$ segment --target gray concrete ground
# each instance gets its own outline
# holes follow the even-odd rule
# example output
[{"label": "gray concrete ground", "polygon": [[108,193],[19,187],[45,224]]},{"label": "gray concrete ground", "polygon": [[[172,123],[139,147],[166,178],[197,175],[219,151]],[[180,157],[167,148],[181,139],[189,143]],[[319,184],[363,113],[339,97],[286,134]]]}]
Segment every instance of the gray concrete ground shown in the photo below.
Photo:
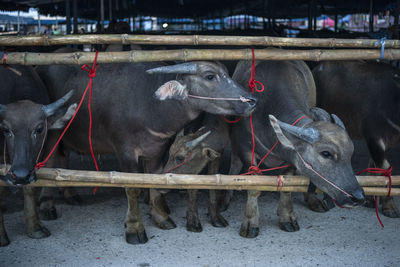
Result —
[{"label": "gray concrete ground", "polygon": [[[148,214],[148,206],[141,202],[144,222],[149,240],[148,244],[132,246],[125,243],[123,226],[127,203],[122,189],[100,189],[94,197],[91,189],[80,189],[85,204],[81,206],[68,206],[59,199],[57,207],[60,215],[59,220],[43,222],[53,234],[49,237],[41,240],[30,239],[24,234],[22,194],[8,194],[4,202],[6,227],[11,243],[8,247],[0,248],[0,266],[165,266],[328,266],[400,266],[400,242],[399,237],[400,219],[392,219],[381,216],[385,226],[384,230],[380,227],[373,209],[362,207],[354,209],[344,209],[334,208],[331,212],[320,214],[306,209],[301,193],[294,194],[294,205],[301,229],[297,232],[291,233],[282,232],[277,225],[276,209],[278,200],[278,193],[263,193],[259,200],[260,214],[260,235],[254,239],[243,239],[238,233],[244,212],[246,192],[235,192],[234,198],[229,209],[223,214],[230,224],[227,228],[215,228],[210,225],[206,214],[207,204],[207,193],[202,191],[199,206],[200,215],[203,225],[203,233],[186,232],[185,225],[186,194],[182,191],[173,191],[166,196],[172,212],[171,216],[177,224],[176,229],[166,231],[156,228]],[[364,169],[369,159],[364,145],[358,143],[353,165],[356,170]],[[399,149],[394,149],[389,155],[395,171],[400,169]],[[76,160],[74,168],[86,166],[81,161]],[[111,166],[116,162],[111,160]]]}]

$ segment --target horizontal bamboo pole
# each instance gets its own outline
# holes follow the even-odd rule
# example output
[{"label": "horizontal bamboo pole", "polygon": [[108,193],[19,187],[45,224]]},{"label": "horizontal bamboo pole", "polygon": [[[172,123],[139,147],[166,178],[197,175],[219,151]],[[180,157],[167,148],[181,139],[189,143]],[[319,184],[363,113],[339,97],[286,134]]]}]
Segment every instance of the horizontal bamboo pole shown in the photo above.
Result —
[{"label": "horizontal bamboo pole", "polygon": [[[75,44],[128,44],[151,45],[211,45],[215,46],[219,45],[242,46],[265,46],[294,47],[302,47],[349,48],[372,48],[380,46],[379,40],[373,39],[346,39],[324,38],[293,38],[281,37],[259,36],[221,36],[199,35],[140,35],[118,34],[88,34],[84,35],[69,35],[61,36],[57,35],[19,36],[0,36],[0,46],[45,46]],[[400,48],[400,40],[385,40],[385,48]]]},{"label": "horizontal bamboo pole", "polygon": [[[31,185],[36,186],[55,187],[53,186],[68,187],[73,186],[84,187],[89,186],[112,187],[160,188],[177,189],[225,189],[244,190],[277,191],[306,192],[309,182],[307,178],[300,176],[280,176],[283,186],[278,186],[278,176],[251,176],[229,175],[196,175],[174,174],[170,173],[164,174],[153,174],[125,173],[112,171],[108,172],[83,171],[63,169],[42,168],[37,173],[39,180]],[[388,189],[384,187],[388,184],[388,178],[379,176],[358,176],[357,178],[361,186],[363,186],[366,193],[373,195],[386,195]],[[392,176],[392,185],[400,185],[400,176]],[[392,195],[400,195],[400,188],[392,188]],[[3,167],[0,171],[0,175],[5,175],[5,170]],[[4,186],[5,182],[1,182],[0,186]]]},{"label": "horizontal bamboo pole", "polygon": [[[137,50],[118,52],[102,52],[98,54],[97,63],[149,62],[162,61],[173,61],[178,60],[185,61],[208,60],[252,60],[252,53],[250,49],[180,49],[178,50],[157,50],[149,51]],[[376,49],[356,49],[334,50],[323,50],[319,49],[313,50],[294,50],[272,49],[259,49],[254,51],[256,60],[304,60],[313,61],[336,60],[374,60],[380,58],[380,51]],[[72,64],[88,64],[93,62],[96,53],[90,52],[58,53],[41,53],[19,52],[7,53],[7,64],[30,65]],[[384,59],[391,60],[400,59],[400,49],[386,49],[384,55]]]}]

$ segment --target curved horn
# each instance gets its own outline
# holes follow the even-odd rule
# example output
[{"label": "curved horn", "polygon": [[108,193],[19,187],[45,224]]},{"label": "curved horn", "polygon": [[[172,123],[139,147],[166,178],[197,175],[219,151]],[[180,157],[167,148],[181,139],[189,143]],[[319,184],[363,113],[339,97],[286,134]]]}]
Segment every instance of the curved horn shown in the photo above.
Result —
[{"label": "curved horn", "polygon": [[333,114],[331,114],[332,117],[335,123],[336,124],[345,130],[346,130],[345,126],[343,122],[337,115]]},{"label": "curved horn", "polygon": [[195,147],[203,141],[211,132],[212,131],[209,131],[199,137],[191,141],[186,142],[186,147],[190,149]]},{"label": "curved horn", "polygon": [[72,96],[74,92],[74,90],[70,90],[68,93],[61,98],[54,102],[50,104],[46,105],[43,106],[42,109],[46,117],[48,117],[54,114],[57,110],[59,108],[65,104]]},{"label": "curved horn", "polygon": [[197,64],[192,62],[190,63],[185,63],[168,66],[164,66],[147,70],[146,72],[150,74],[157,73],[166,73],[185,74],[196,74],[197,72]]},{"label": "curved horn", "polygon": [[320,121],[326,121],[330,122],[331,120],[330,114],[326,111],[323,109],[316,107],[314,107],[310,109],[310,112],[313,116],[315,120]]},{"label": "curved horn", "polygon": [[319,140],[319,133],[316,129],[310,128],[303,128],[295,126],[282,122],[278,120],[278,123],[281,128],[293,135],[311,144]]}]

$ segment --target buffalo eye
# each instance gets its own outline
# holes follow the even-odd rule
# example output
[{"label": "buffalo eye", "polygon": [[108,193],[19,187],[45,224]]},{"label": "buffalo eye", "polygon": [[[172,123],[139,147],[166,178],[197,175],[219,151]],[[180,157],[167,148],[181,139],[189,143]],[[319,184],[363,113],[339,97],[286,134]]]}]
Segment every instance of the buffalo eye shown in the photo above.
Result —
[{"label": "buffalo eye", "polygon": [[332,159],[333,158],[332,154],[328,151],[323,151],[319,154],[321,154],[321,156],[327,159]]},{"label": "buffalo eye", "polygon": [[4,127],[3,132],[6,137],[11,137],[12,135],[12,134],[11,130],[10,130],[6,128],[5,129]]},{"label": "buffalo eye", "polygon": [[175,162],[178,164],[180,164],[184,162],[185,161],[185,157],[184,157],[180,155],[179,155],[175,157]]},{"label": "buffalo eye", "polygon": [[40,127],[39,127],[35,130],[35,134],[42,134],[44,129],[42,126]]},{"label": "buffalo eye", "polygon": [[210,74],[206,76],[206,79],[209,80],[213,80],[215,77],[215,75]]}]

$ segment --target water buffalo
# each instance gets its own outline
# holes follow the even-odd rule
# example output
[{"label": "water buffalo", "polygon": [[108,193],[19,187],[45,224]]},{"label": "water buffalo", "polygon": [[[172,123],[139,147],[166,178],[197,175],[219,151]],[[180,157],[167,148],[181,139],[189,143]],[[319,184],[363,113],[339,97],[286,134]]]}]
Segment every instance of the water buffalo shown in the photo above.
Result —
[{"label": "water buffalo", "polygon": [[[46,90],[41,82],[39,77],[32,67],[20,67],[13,67],[21,72],[23,76],[19,77],[14,73],[4,68],[0,68],[0,79],[2,82],[0,86],[1,97],[0,102],[0,127],[3,133],[0,137],[0,141],[1,151],[5,151],[1,158],[5,157],[10,166],[8,173],[1,179],[13,187],[23,187],[25,201],[24,202],[24,213],[27,235],[32,238],[43,238],[49,236],[50,232],[46,228],[40,221],[37,211],[34,191],[32,187],[23,186],[36,181],[35,165],[39,159],[45,141],[47,130],[62,128],[71,117],[76,108],[76,104],[72,104],[68,109],[63,106],[72,95],[72,91],[53,103],[49,104]],[[9,244],[9,240],[4,227],[2,210],[0,208],[0,246],[5,246]],[[0,187],[0,200],[4,192],[4,187]]]},{"label": "water buffalo", "polygon": [[[347,130],[352,138],[363,138],[367,144],[371,158],[369,166],[386,169],[391,167],[385,156],[385,152],[396,145],[400,139],[400,110],[398,106],[400,101],[400,70],[388,64],[376,62],[352,61],[345,62],[324,62],[315,67],[313,71],[318,93],[317,101],[317,105],[325,109],[330,112],[337,114],[342,118]],[[396,218],[400,217],[399,211],[392,197],[381,197],[382,211],[385,216]]]},{"label": "water buffalo", "polygon": [[[183,135],[178,135],[170,148],[168,161],[164,168],[164,172],[170,172],[184,174],[198,174],[207,167],[208,174],[214,174],[219,173],[221,156],[230,142],[228,125],[222,120],[221,116],[206,114],[203,124],[204,126],[199,129],[194,133]],[[187,223],[186,227],[188,231],[197,232],[202,232],[202,227],[199,219],[197,205],[197,190],[188,190],[189,202],[186,218],[187,218]],[[209,204],[208,211],[211,223],[215,227],[225,227],[229,224],[220,213],[219,200],[221,196],[219,190],[209,190]]]},{"label": "water buffalo", "polygon": [[[217,114],[235,114],[248,115],[254,110],[256,103],[256,98],[247,92],[229,77],[224,67],[217,63],[199,61],[168,66],[160,63],[117,64],[102,65],[98,68],[94,82],[94,87],[92,108],[93,114],[93,132],[92,137],[95,154],[114,153],[117,157],[121,171],[130,172],[138,172],[139,159],[143,164],[144,172],[162,173],[162,159],[173,136],[186,125],[204,111]],[[56,66],[42,67],[39,71],[49,90],[50,99],[55,99],[61,96],[70,88],[78,90],[71,101],[77,101],[85,88],[88,80],[87,73],[83,72],[78,66]],[[126,219],[126,241],[131,244],[144,243],[148,241],[142,221],[138,204],[139,189],[126,189],[128,201],[128,209]],[[66,156],[72,150],[89,155],[88,130],[89,113],[83,108],[62,141]],[[172,229],[175,225],[163,208],[162,198],[159,192],[155,190],[150,190],[150,196],[151,214],[157,226],[164,229]]]},{"label": "water buffalo", "polygon": [[[253,114],[253,118],[255,145],[255,165],[267,153],[277,140],[281,141],[263,163],[264,167],[273,167],[288,163],[299,173],[308,177],[322,190],[330,195],[339,205],[350,207],[363,203],[365,198],[364,193],[357,181],[351,165],[351,158],[353,151],[353,144],[337,116],[333,116],[335,123],[326,120],[317,110],[312,114],[309,109],[315,101],[315,86],[311,72],[304,62],[298,61],[265,61],[256,63],[255,74],[255,79],[263,83],[265,87],[264,92],[258,94],[259,98],[258,108]],[[250,167],[252,148],[252,137],[248,119],[244,119],[233,125],[231,137],[232,149],[231,174],[238,174],[244,165],[245,169]],[[259,192],[249,191],[245,215],[239,234],[244,237],[256,237],[259,232],[259,216],[257,200]],[[291,193],[281,191],[278,209],[279,225],[282,230],[289,231],[298,231],[299,227],[292,207]],[[251,62],[242,61],[238,65],[232,79],[243,85],[247,85],[250,74]],[[296,126],[290,125],[297,121]]]}]

